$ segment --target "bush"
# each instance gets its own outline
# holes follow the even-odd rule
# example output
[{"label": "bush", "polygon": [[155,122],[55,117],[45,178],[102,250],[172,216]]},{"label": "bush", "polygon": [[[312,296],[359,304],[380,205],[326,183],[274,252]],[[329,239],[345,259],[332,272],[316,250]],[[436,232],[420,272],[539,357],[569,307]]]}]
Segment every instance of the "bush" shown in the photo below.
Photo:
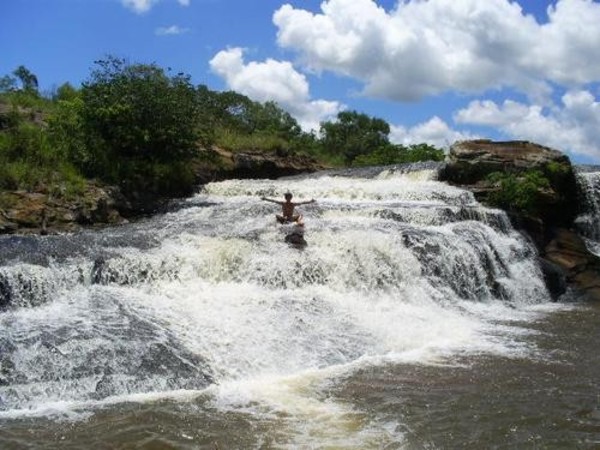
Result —
[{"label": "bush", "polygon": [[46,192],[59,197],[69,198],[83,191],[85,182],[79,171],[60,154],[50,143],[45,129],[26,121],[20,121],[14,126],[0,134],[0,188],[11,190],[22,190]]},{"label": "bush", "polygon": [[57,100],[53,114],[50,115],[48,119],[49,126],[48,131],[50,141],[62,158],[71,162],[81,169],[84,173],[93,174],[94,167],[98,165],[95,161],[96,155],[87,147],[84,127],[81,115],[83,104],[82,98],[75,97],[70,100]]},{"label": "bush", "polygon": [[493,184],[498,189],[490,193],[488,200],[492,205],[511,211],[527,214],[533,214],[537,213],[539,196],[543,190],[550,188],[550,182],[539,170],[531,170],[517,175],[513,173],[495,172],[488,175],[487,181]]},{"label": "bush", "polygon": [[119,167],[119,173],[123,176],[119,183],[123,193],[127,196],[141,198],[151,198],[157,195],[164,196],[182,196],[191,194],[194,183],[194,174],[191,165],[184,162],[172,163],[166,163],[147,161],[120,160],[118,165]]},{"label": "bush", "polygon": [[390,130],[389,124],[382,119],[376,118],[354,111],[344,111],[338,113],[336,122],[325,122],[321,124],[321,139],[323,147],[327,152],[340,156],[345,160],[346,164],[350,164],[358,157],[362,155],[367,155],[389,145],[388,137]]},{"label": "bush", "polygon": [[[151,167],[163,167],[170,164],[179,167],[180,163],[188,161],[197,154],[197,142],[199,138],[198,107],[195,88],[190,84],[189,77],[182,74],[170,77],[156,65],[128,64],[123,60],[112,57],[104,61],[97,61],[98,69],[92,72],[90,80],[84,83],[81,93],[83,104],[81,108],[82,129],[85,137],[84,153],[78,162],[89,176],[97,176],[107,181],[126,183],[132,190],[136,187],[147,189],[163,184],[159,182],[143,181],[135,172],[149,176],[158,175]],[[71,150],[71,154],[79,155],[79,151]]]},{"label": "bush", "polygon": [[369,166],[398,164],[425,161],[442,161],[445,156],[443,150],[439,149],[427,144],[421,144],[413,145],[406,147],[399,145],[385,145],[368,154],[359,156],[354,160],[352,165],[356,167]]},{"label": "bush", "polygon": [[288,141],[275,135],[264,133],[258,133],[248,134],[236,132],[230,129],[218,128],[215,132],[215,143],[220,147],[234,152],[248,150],[254,150],[268,152],[289,151],[290,145]]}]

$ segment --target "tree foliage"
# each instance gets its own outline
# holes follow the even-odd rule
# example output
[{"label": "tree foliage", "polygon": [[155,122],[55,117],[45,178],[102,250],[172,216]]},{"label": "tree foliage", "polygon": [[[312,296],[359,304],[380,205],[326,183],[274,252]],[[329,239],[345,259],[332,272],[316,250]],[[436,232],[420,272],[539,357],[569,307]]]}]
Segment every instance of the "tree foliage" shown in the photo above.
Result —
[{"label": "tree foliage", "polygon": [[290,140],[300,135],[302,131],[296,120],[273,101],[262,103],[253,101],[248,97],[233,91],[218,92],[210,91],[206,86],[202,86],[199,90],[201,106],[209,111],[215,127],[232,130],[237,133],[248,134],[258,133],[271,135]]},{"label": "tree foliage", "polygon": [[154,64],[131,64],[122,59],[108,56],[105,60],[97,61],[87,80],[79,89],[65,82],[48,97],[39,94],[37,77],[23,65],[0,79],[0,183],[2,188],[36,189],[48,182],[65,186],[79,186],[83,176],[120,185],[126,195],[143,192],[161,196],[189,194],[194,182],[191,162],[215,153],[208,151],[214,145],[233,151],[249,150],[275,152],[280,156],[295,154],[307,155],[328,166],[377,165],[443,158],[443,151],[424,144],[406,147],[390,144],[388,137],[391,127],[384,120],[354,111],[340,112],[335,120],[321,123],[320,133],[303,131],[294,117],[274,102],[258,102],[234,91],[216,92],[203,85],[193,86],[188,75],[180,73],[173,75]]},{"label": "tree foliage", "polygon": [[77,89],[69,83],[67,82],[57,88],[52,98],[56,101],[70,101],[76,98],[80,97],[80,93],[78,89]]},{"label": "tree foliage", "polygon": [[365,155],[361,155],[354,159],[353,166],[366,166],[385,165],[416,162],[423,161],[442,161],[445,156],[444,151],[428,144],[423,143],[406,146],[389,144],[385,146],[380,147],[373,152]]},{"label": "tree foliage", "polygon": [[539,203],[538,200],[541,193],[551,187],[548,179],[540,170],[530,170],[519,174],[500,172],[494,172],[488,175],[487,181],[497,188],[489,194],[488,199],[490,203],[496,206],[508,210],[528,214],[534,214]]},{"label": "tree foliage", "polygon": [[17,85],[17,79],[9,75],[5,75],[1,77],[0,78],[0,93],[5,93],[10,92],[15,90]]},{"label": "tree foliage", "polygon": [[24,91],[33,92],[37,93],[38,89],[38,81],[36,76],[28,69],[24,66],[20,65],[13,73],[18,79],[21,83],[22,88]]},{"label": "tree foliage", "polygon": [[19,114],[14,111],[10,113],[11,120],[6,122],[6,127],[0,130],[0,189],[42,191],[60,197],[67,197],[81,192],[84,181],[82,177],[74,166],[57,147],[53,145],[52,141],[46,130],[30,120],[27,114]]},{"label": "tree foliage", "polygon": [[114,182],[119,181],[129,189],[160,189],[161,183],[155,183],[154,177],[162,178],[167,191],[176,184],[165,178],[176,177],[187,179],[187,174],[169,173],[165,168],[170,166],[188,171],[184,163],[197,154],[197,143],[200,136],[198,121],[198,106],[195,89],[190,82],[189,76],[182,74],[170,76],[155,64],[129,64],[121,59],[110,57],[106,60],[96,61],[97,67],[92,73],[90,79],[83,84],[81,91],[82,107],[80,112],[86,141],[84,146],[90,154],[83,168]]},{"label": "tree foliage", "polygon": [[92,72],[91,78],[83,84],[81,95],[83,100],[82,116],[86,129],[98,140],[102,150],[118,156],[137,158],[166,162],[187,159],[195,154],[197,134],[196,126],[197,106],[195,99],[195,90],[189,81],[189,77],[181,74],[169,78],[160,67],[153,64],[128,64],[122,59],[110,58],[106,60],[97,61],[98,68]]},{"label": "tree foliage", "polygon": [[343,157],[346,163],[349,164],[358,156],[372,153],[383,147],[389,145],[388,135],[390,131],[390,127],[388,123],[382,119],[371,117],[365,114],[354,111],[345,111],[338,113],[336,122],[325,122],[321,124],[322,144],[327,151]]}]

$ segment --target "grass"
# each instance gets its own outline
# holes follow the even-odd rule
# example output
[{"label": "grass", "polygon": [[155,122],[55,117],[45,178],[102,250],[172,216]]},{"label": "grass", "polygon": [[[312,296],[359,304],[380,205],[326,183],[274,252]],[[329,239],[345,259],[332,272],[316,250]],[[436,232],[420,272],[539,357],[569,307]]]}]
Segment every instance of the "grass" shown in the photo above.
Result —
[{"label": "grass", "polygon": [[222,148],[233,152],[237,152],[251,150],[263,152],[290,152],[290,147],[289,142],[279,137],[272,135],[267,135],[259,133],[247,134],[243,134],[219,127],[215,132],[215,144]]},{"label": "grass", "polygon": [[78,170],[53,148],[49,141],[44,128],[25,120],[19,120],[13,126],[0,134],[0,189],[13,190],[25,190],[35,192],[42,192],[64,198],[72,198],[82,193],[87,183]]}]

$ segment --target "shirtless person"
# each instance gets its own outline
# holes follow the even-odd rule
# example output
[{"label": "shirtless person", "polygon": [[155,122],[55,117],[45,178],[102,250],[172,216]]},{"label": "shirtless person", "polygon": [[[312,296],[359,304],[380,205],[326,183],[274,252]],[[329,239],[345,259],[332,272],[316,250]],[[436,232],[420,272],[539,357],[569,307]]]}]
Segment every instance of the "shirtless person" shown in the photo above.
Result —
[{"label": "shirtless person", "polygon": [[261,197],[261,201],[262,200],[278,204],[282,206],[282,215],[277,214],[276,217],[277,221],[281,224],[294,222],[298,225],[303,226],[303,219],[301,214],[295,214],[295,206],[313,203],[315,202],[314,198],[308,201],[300,202],[292,202],[291,200],[293,196],[290,192],[284,194],[285,201],[281,201],[264,197]]}]

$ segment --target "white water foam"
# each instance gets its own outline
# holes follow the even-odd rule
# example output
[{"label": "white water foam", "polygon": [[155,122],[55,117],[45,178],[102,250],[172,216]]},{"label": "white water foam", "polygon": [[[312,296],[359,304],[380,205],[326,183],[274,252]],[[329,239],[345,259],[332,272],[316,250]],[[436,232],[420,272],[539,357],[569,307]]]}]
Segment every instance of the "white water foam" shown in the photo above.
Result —
[{"label": "white water foam", "polygon": [[[9,385],[0,386],[0,407],[9,417],[65,408],[81,410],[121,399],[151,401],[174,392],[209,393],[218,407],[288,414],[309,425],[305,430],[290,431],[298,442],[328,442],[337,446],[346,435],[372,444],[375,435],[386,432],[365,421],[350,405],[341,405],[321,396],[319,387],[359,368],[397,362],[420,364],[451,362],[454,355],[489,353],[527,357],[529,350],[522,337],[530,332],[525,324],[544,313],[534,307],[549,301],[531,246],[509,226],[504,214],[478,206],[470,193],[431,180],[431,176],[388,173],[373,179],[334,177],[278,181],[258,180],[234,180],[210,184],[181,211],[168,214],[161,219],[160,245],[150,250],[114,247],[103,261],[67,262],[59,270],[73,274],[76,267],[88,267],[94,273],[54,291],[45,304],[32,308],[16,308],[0,315],[0,343],[9,355],[3,361]],[[305,216],[308,247],[301,251],[284,243],[282,231],[274,221],[275,206],[259,201],[259,196],[278,196],[290,189],[298,200],[317,198],[317,204],[300,207]],[[7,268],[14,272],[24,269],[17,264]]]}]

